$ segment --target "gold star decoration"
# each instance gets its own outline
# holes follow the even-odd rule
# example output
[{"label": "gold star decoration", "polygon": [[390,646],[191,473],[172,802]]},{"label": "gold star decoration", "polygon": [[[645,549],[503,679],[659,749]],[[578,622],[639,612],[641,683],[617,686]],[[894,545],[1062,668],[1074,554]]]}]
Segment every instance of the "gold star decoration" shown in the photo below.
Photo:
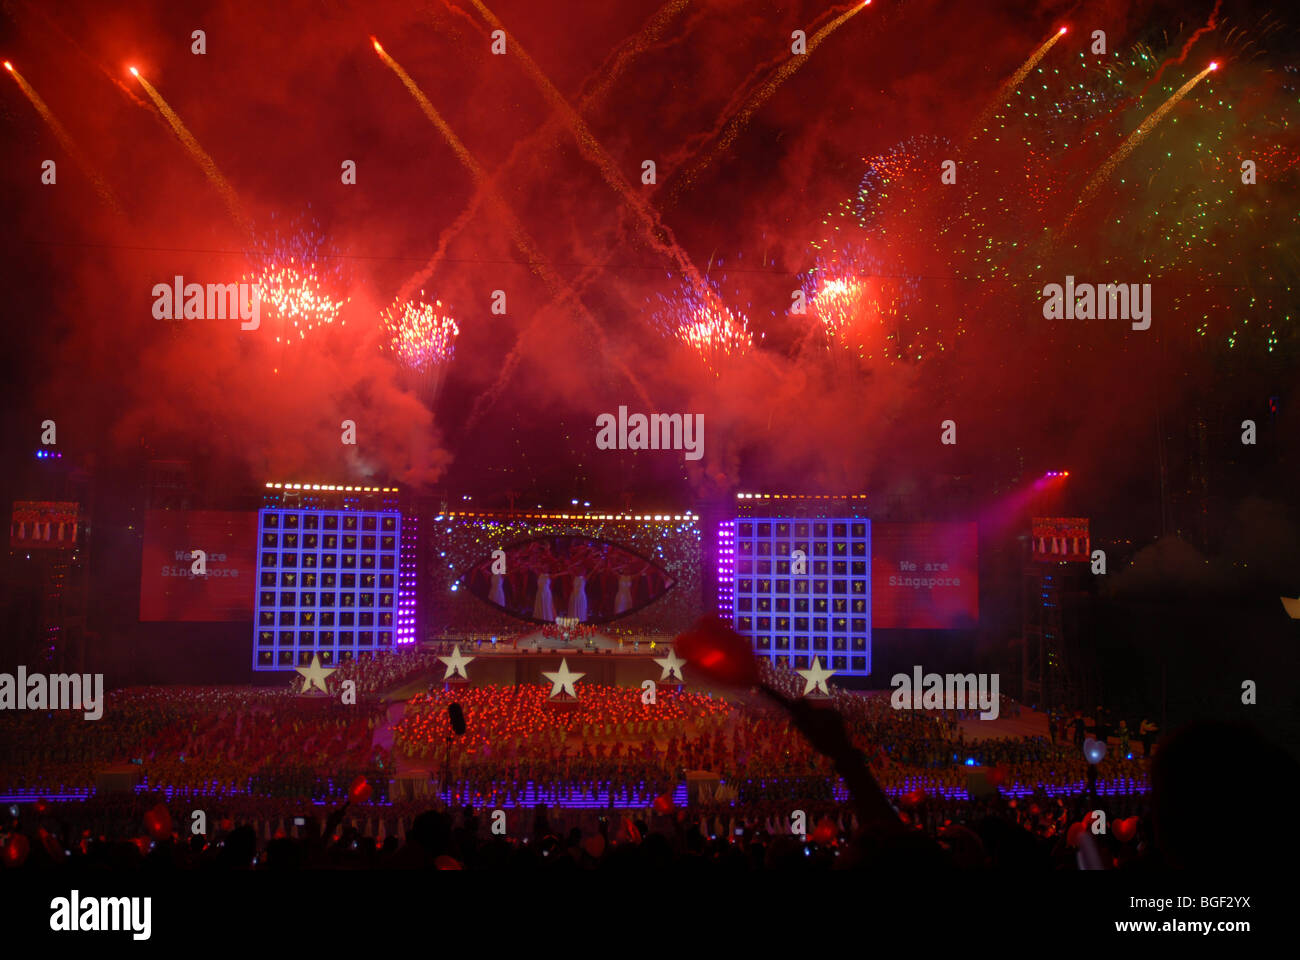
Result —
[{"label": "gold star decoration", "polygon": [[310,666],[306,668],[300,667],[294,669],[305,678],[301,693],[307,693],[315,686],[325,693],[329,693],[325,681],[337,668],[323,668],[320,664],[318,654],[314,654]]}]

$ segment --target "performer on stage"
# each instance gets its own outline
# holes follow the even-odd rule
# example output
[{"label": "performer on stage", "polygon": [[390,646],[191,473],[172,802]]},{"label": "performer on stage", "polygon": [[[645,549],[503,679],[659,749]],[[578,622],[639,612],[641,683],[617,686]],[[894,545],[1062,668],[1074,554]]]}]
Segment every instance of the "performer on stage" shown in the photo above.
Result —
[{"label": "performer on stage", "polygon": [[577,574],[572,579],[572,589],[569,597],[568,616],[576,620],[580,623],[585,622],[588,614],[588,605],[586,593],[586,578],[581,574]]},{"label": "performer on stage", "polygon": [[615,614],[621,614],[632,608],[633,603],[632,596],[632,586],[633,578],[625,573],[620,573],[618,580],[618,588],[615,600]]},{"label": "performer on stage", "polygon": [[545,573],[539,573],[537,591],[533,611],[534,619],[550,622],[554,622],[556,616],[551,588],[551,577]]}]

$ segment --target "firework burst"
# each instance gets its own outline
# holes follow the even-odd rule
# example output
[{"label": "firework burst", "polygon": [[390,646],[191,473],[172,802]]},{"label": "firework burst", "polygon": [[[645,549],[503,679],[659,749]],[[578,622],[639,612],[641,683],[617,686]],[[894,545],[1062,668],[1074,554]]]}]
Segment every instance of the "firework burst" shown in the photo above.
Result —
[{"label": "firework burst", "polygon": [[843,248],[820,257],[805,276],[802,285],[809,314],[819,326],[829,347],[838,346],[865,360],[895,360],[910,352],[903,347],[904,331],[908,305],[917,294],[918,280],[884,275],[879,259],[871,256],[861,244],[849,244]]},{"label": "firework burst", "polygon": [[276,230],[258,244],[250,258],[254,264],[252,272],[245,275],[242,280],[256,286],[265,315],[277,343],[285,345],[304,340],[312,331],[337,321],[348,298],[337,298],[336,293],[343,285],[341,260],[329,256],[324,238],[314,223],[285,235]]},{"label": "firework burst", "polygon": [[[1043,275],[1054,275],[1087,258],[1103,276],[1141,275],[1162,282],[1165,301],[1205,343],[1277,352],[1297,344],[1295,318],[1284,302],[1295,285],[1294,205],[1285,202],[1300,169],[1293,108],[1261,97],[1239,104],[1229,92],[1210,88],[1209,79],[1248,87],[1261,81],[1259,72],[1243,65],[1221,77],[1208,67],[1187,81],[1158,69],[1186,38],[1167,40],[1165,53],[1140,45],[1099,58],[1081,50],[1036,64],[1008,90],[988,121],[989,134],[967,143],[917,135],[865,161],[859,188],[824,217],[822,235],[810,242],[817,265],[805,274],[804,293],[809,305],[808,343],[838,340],[846,346],[873,346],[840,334],[873,310],[862,305],[862,277],[916,277],[914,296],[903,295],[897,308],[882,303],[882,319],[899,310],[899,342],[876,342],[876,356],[916,359],[954,347],[975,328],[988,333],[991,317],[1008,301],[1030,305],[1039,298]],[[1091,224],[1103,224],[1114,242],[1098,245],[1089,231],[1064,231],[1063,224],[1077,219],[1081,196]],[[1246,39],[1238,37],[1225,55],[1216,43],[1213,63],[1249,62]],[[949,157],[956,157],[959,188],[942,184],[937,171]],[[1242,163],[1246,158],[1270,176],[1244,189]],[[885,254],[862,262],[858,247]]]},{"label": "firework burst", "polygon": [[665,334],[688,347],[698,355],[710,369],[716,369],[718,365],[729,358],[743,355],[753,347],[754,338],[746,317],[727,306],[712,283],[699,288],[684,282],[674,296],[657,295],[661,305],[653,320]]},{"label": "firework burst", "polygon": [[396,301],[383,311],[381,318],[389,337],[389,349],[406,367],[425,375],[452,360],[459,327],[440,300],[426,301],[423,289],[419,299]]}]

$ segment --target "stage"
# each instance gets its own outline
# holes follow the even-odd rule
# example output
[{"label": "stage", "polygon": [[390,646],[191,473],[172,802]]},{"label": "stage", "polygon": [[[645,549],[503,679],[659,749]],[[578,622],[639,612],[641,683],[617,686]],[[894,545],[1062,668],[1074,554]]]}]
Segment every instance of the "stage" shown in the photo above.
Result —
[{"label": "stage", "polygon": [[[556,671],[564,659],[572,671],[584,674],[578,686],[589,683],[620,686],[639,687],[647,678],[659,684],[664,669],[653,659],[667,657],[672,645],[658,642],[652,652],[648,643],[642,643],[638,652],[633,652],[630,644],[621,652],[613,641],[596,650],[577,645],[565,646],[554,641],[534,647],[531,637],[527,644],[521,643],[517,649],[511,645],[483,643],[480,648],[466,643],[459,644],[462,655],[473,658],[466,669],[471,684],[511,685],[525,683],[538,684],[547,682],[542,675],[543,671]],[[445,668],[439,666],[391,691],[384,698],[388,700],[405,699],[431,686],[441,685]],[[683,668],[686,689],[710,693],[712,688],[704,683],[693,684],[688,668]],[[423,647],[446,655],[450,653],[450,645],[441,642]],[[676,680],[662,682],[667,686],[677,686]]]}]

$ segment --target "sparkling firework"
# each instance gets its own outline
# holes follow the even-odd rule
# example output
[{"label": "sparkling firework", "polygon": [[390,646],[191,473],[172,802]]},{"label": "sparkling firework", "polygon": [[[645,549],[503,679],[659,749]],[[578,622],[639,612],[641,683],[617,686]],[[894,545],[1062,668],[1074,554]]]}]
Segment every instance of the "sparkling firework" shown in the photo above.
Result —
[{"label": "sparkling firework", "polygon": [[440,301],[426,302],[423,289],[418,300],[397,300],[382,312],[381,319],[389,336],[389,348],[407,367],[421,374],[427,374],[435,368],[450,362],[454,353],[455,339],[459,334],[459,327]]},{"label": "sparkling firework", "polygon": [[684,282],[675,296],[657,295],[661,305],[653,319],[666,335],[682,343],[699,355],[707,367],[716,371],[724,360],[742,355],[752,348],[754,339],[746,317],[726,307],[714,284],[697,287]]},{"label": "sparkling firework", "polygon": [[[819,259],[803,280],[808,313],[820,324],[829,346],[839,346],[864,360],[894,360],[916,353],[917,348],[903,330],[907,304],[914,298],[919,285],[917,280],[882,276],[879,258],[871,257],[862,246],[854,244]],[[905,339],[910,340],[906,347],[901,343]]]},{"label": "sparkling firework", "polygon": [[285,345],[303,340],[312,330],[334,323],[339,317],[347,298],[338,299],[335,292],[343,287],[341,259],[328,257],[324,238],[313,223],[286,236],[275,230],[253,251],[254,270],[241,279],[257,287],[263,312],[263,322],[269,321],[276,342]]},{"label": "sparkling firework", "polygon": [[[917,296],[907,298],[904,325],[922,351],[900,343],[901,355],[913,358],[956,344],[977,328],[986,331],[1008,302],[1031,312],[1040,297],[1043,275],[1064,274],[1085,258],[1104,277],[1140,276],[1160,282],[1171,314],[1188,318],[1187,329],[1211,345],[1276,352],[1297,343],[1295,315],[1286,302],[1296,284],[1296,208],[1287,202],[1300,170],[1294,107],[1284,101],[1256,99],[1247,110],[1227,91],[1192,97],[1170,79],[1154,80],[1166,55],[1140,44],[1100,59],[1083,52],[1035,67],[996,109],[987,135],[961,145],[918,136],[868,160],[859,189],[824,218],[825,232],[811,244],[824,265],[855,258],[853,243],[888,254],[888,262],[864,273],[918,278]],[[1250,35],[1236,36],[1231,46],[1221,37],[1215,48],[1237,64],[1236,85],[1249,86]],[[1059,234],[1087,189],[1089,224],[1103,224],[1112,242],[1098,245],[1080,217],[1066,239]],[[961,188],[942,185],[934,172],[957,151]],[[1243,192],[1241,163],[1247,157],[1271,174]],[[1134,120],[1131,113],[1147,90],[1158,99]],[[1149,155],[1149,162],[1119,165],[1139,147]],[[1182,40],[1174,36],[1166,41],[1176,55]],[[1102,176],[1088,186],[1093,169]]]}]

